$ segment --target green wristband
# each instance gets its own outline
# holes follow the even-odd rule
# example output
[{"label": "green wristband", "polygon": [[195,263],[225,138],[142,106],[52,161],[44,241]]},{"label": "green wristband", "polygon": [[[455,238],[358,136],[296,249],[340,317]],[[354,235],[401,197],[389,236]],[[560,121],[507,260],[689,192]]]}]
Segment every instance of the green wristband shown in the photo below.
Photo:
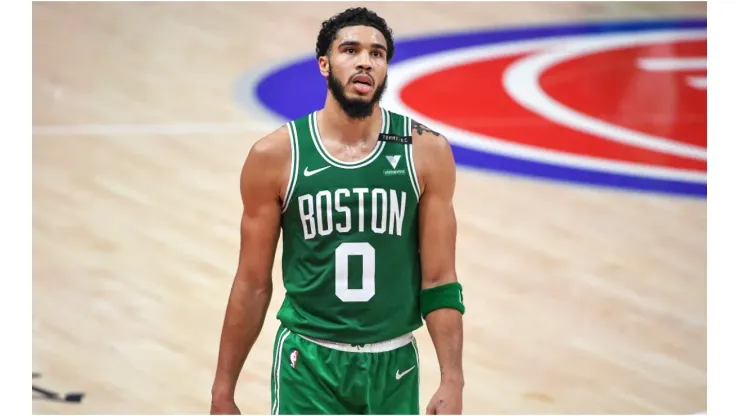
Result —
[{"label": "green wristband", "polygon": [[459,311],[463,314],[465,313],[465,307],[463,303],[462,286],[459,282],[452,282],[435,287],[422,290],[420,294],[421,317],[425,318],[427,314],[435,310],[445,308],[455,309]]}]

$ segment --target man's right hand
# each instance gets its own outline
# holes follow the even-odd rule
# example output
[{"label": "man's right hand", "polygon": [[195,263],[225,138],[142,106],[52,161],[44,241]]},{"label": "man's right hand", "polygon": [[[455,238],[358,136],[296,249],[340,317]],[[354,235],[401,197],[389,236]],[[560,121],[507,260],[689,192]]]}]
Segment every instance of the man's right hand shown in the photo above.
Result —
[{"label": "man's right hand", "polygon": [[214,400],[211,403],[210,415],[241,415],[240,411],[233,400]]},{"label": "man's right hand", "polygon": [[234,400],[234,391],[246,359],[261,331],[271,299],[273,287],[272,279],[276,248],[281,233],[281,215],[284,196],[280,193],[287,188],[291,170],[291,139],[288,127],[284,126],[257,141],[250,149],[241,171],[239,186],[243,207],[240,225],[240,236],[238,262],[227,304],[221,333],[216,370],[211,388],[211,414],[241,414]]}]

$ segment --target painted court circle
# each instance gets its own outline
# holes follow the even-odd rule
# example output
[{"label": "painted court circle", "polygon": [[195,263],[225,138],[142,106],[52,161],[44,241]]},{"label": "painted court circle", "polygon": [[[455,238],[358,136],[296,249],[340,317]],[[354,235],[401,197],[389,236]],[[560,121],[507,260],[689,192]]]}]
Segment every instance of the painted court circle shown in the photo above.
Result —
[{"label": "painted court circle", "polygon": [[[458,165],[498,172],[584,184],[706,198],[706,20],[657,21],[586,24],[514,28],[433,35],[396,41],[397,51],[389,72],[389,87],[382,104],[389,109],[407,114],[445,134],[452,143]],[[317,71],[314,56],[302,56],[269,70],[252,85],[253,100],[282,120],[295,119],[322,106],[325,95],[325,81]],[[236,98],[244,102],[242,87]]]}]

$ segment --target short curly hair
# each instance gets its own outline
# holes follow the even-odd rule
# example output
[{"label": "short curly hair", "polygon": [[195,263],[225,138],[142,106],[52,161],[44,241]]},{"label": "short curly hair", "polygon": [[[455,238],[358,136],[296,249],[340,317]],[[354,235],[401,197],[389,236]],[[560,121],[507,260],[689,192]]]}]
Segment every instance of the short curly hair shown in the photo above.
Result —
[{"label": "short curly hair", "polygon": [[374,12],[364,7],[350,8],[333,16],[322,23],[322,27],[319,33],[316,44],[316,58],[327,55],[332,43],[336,38],[338,31],[345,27],[362,25],[372,27],[380,31],[386,39],[387,45],[387,61],[390,62],[394,54],[394,43],[392,30],[388,26],[385,20]]}]

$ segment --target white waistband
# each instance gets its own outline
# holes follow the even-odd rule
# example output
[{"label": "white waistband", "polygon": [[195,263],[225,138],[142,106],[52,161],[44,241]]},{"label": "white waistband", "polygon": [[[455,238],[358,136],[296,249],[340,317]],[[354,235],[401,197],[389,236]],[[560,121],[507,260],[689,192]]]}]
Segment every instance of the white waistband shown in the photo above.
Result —
[{"label": "white waistband", "polygon": [[391,351],[407,345],[413,341],[413,334],[409,333],[390,340],[374,343],[357,345],[341,343],[317,339],[298,334],[301,337],[307,340],[325,347],[337,350],[348,352],[377,353]]}]

